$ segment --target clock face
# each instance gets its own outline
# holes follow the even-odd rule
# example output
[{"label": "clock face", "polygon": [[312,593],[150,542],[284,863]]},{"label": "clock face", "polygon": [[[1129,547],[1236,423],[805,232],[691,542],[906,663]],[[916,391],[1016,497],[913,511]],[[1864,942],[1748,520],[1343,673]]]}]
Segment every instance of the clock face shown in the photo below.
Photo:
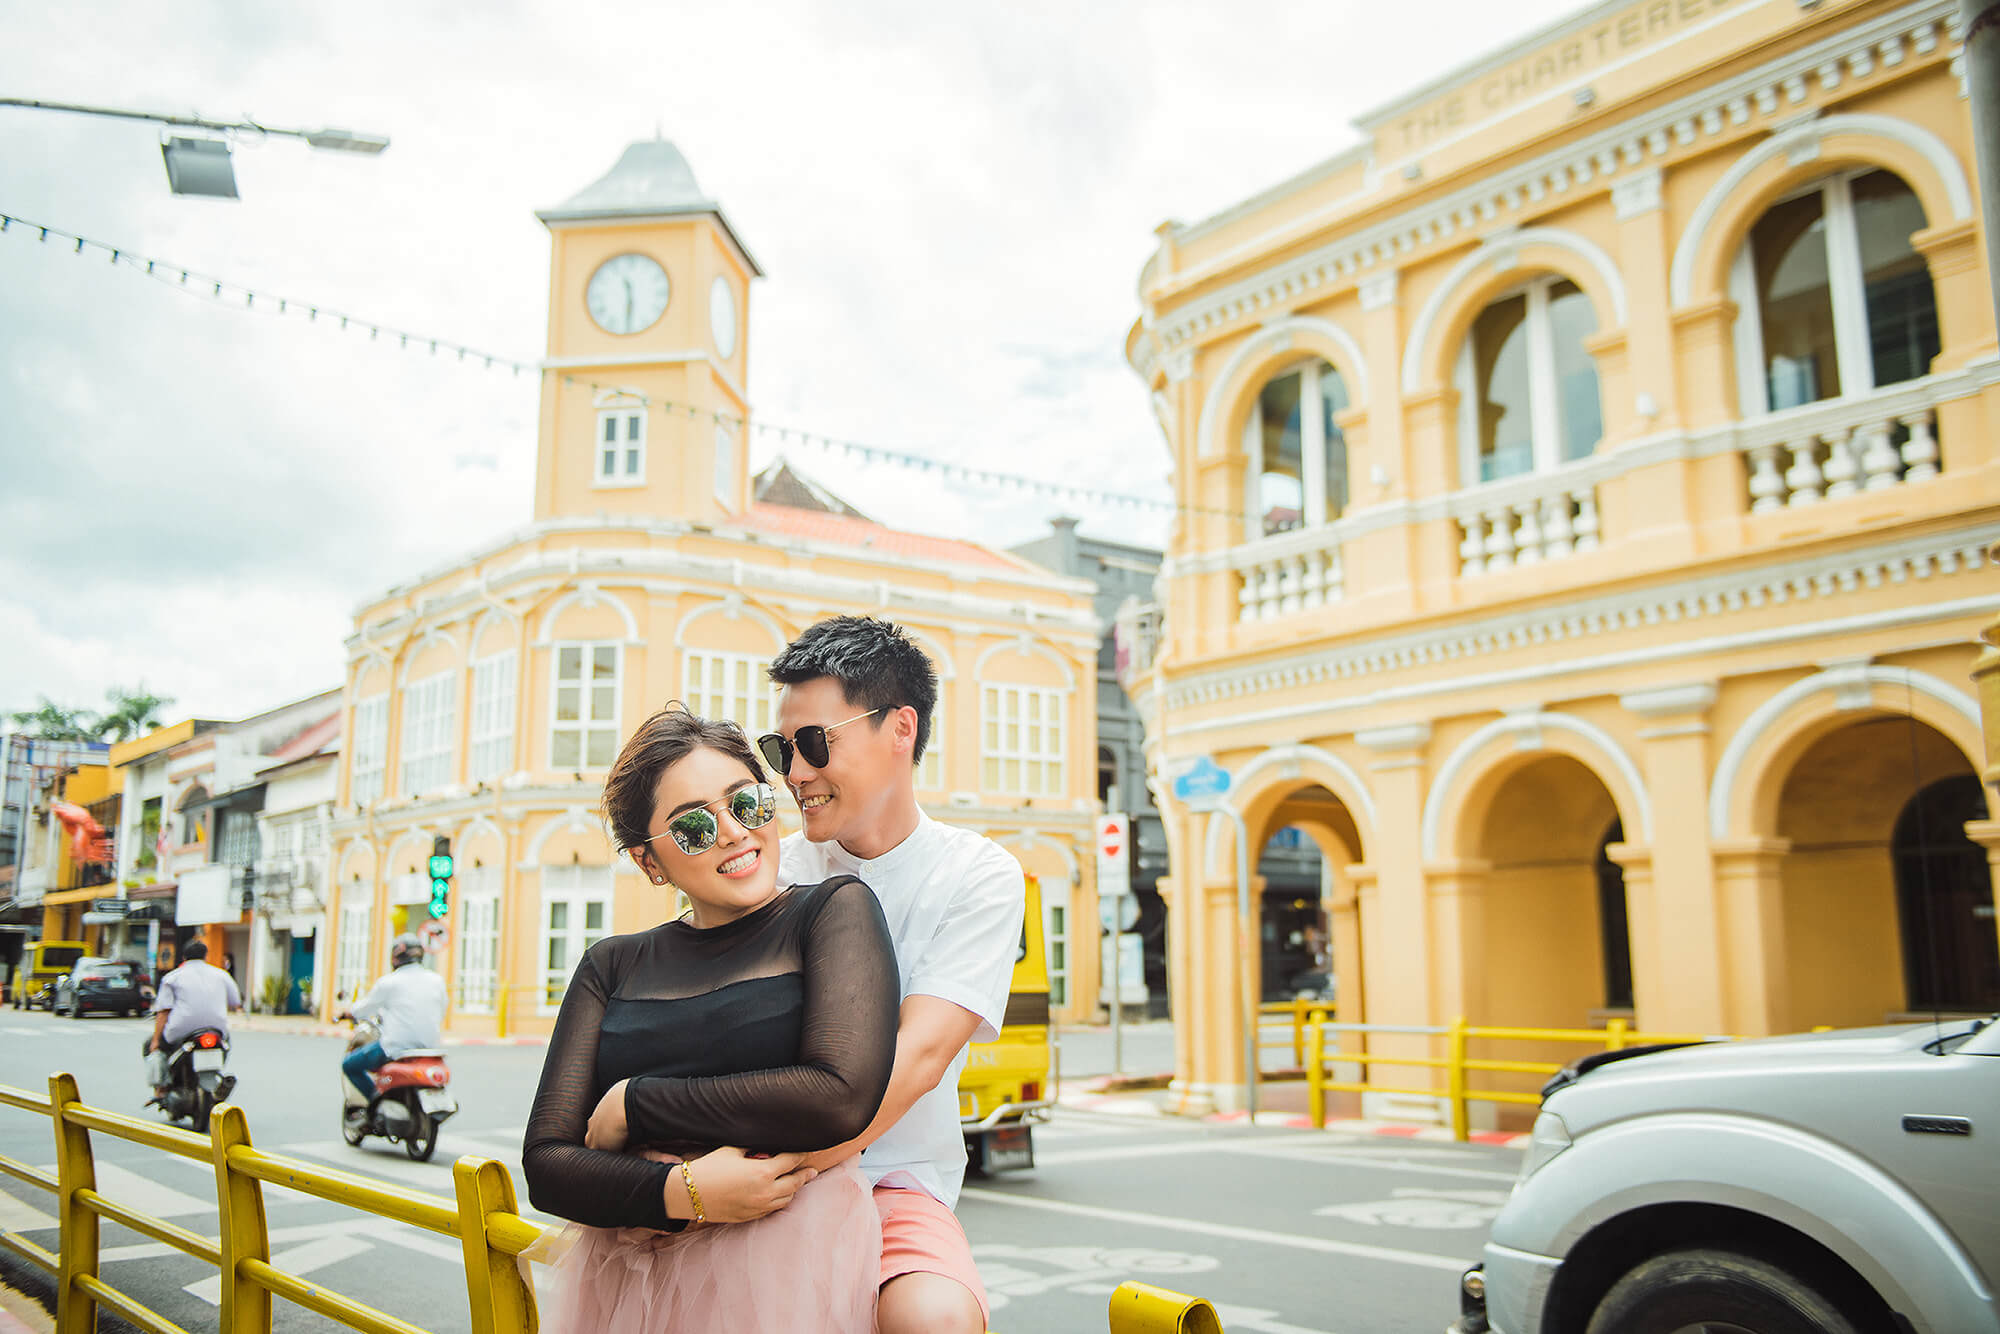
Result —
[{"label": "clock face", "polygon": [[605,261],[590,278],[585,294],[587,310],[598,325],[609,333],[620,335],[636,333],[652,325],[664,311],[668,303],[670,286],[666,271],[650,257],[636,253],[625,253]]},{"label": "clock face", "polygon": [[711,331],[717,352],[725,359],[732,357],[736,348],[737,334],[736,306],[733,289],[725,278],[718,276],[712,284],[709,307],[711,320]]}]

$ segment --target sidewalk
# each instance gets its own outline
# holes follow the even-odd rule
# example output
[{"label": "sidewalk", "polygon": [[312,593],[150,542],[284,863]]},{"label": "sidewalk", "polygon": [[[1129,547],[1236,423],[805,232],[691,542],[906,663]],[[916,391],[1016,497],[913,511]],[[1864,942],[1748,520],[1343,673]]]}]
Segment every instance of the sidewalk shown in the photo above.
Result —
[{"label": "sidewalk", "polygon": [[[329,1024],[312,1015],[285,1015],[245,1014],[231,1019],[232,1031],[278,1033],[300,1036],[331,1037],[346,1037],[351,1030],[346,1024]],[[510,1046],[546,1046],[547,1035],[516,1035],[503,1038],[472,1035],[463,1036],[447,1033],[441,1040],[443,1046],[505,1045]]]}]

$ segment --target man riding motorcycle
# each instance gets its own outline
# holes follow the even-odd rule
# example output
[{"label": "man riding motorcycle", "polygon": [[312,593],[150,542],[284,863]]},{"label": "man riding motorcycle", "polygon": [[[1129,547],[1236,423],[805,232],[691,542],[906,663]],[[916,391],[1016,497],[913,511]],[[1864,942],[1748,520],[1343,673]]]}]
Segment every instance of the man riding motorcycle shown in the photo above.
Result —
[{"label": "man riding motorcycle", "polygon": [[446,985],[439,975],[423,966],[424,946],[415,934],[399,935],[391,945],[392,972],[378,980],[374,987],[344,1017],[378,1022],[380,1037],[349,1052],[342,1062],[342,1071],[359,1096],[358,1104],[350,1099],[349,1116],[362,1115],[375,1090],[370,1074],[411,1051],[437,1047],[447,1003]]},{"label": "man riding motorcycle", "polygon": [[[205,1029],[219,1030],[226,1038],[229,1030],[228,1013],[243,1010],[242,996],[230,974],[207,963],[207,943],[197,937],[182,949],[183,962],[162,979],[154,1004],[155,1026],[141,1047],[146,1063],[146,1076],[158,1102],[162,1099],[169,1081],[168,1053],[184,1039]],[[219,1098],[225,1098],[236,1080],[227,1075]]]}]

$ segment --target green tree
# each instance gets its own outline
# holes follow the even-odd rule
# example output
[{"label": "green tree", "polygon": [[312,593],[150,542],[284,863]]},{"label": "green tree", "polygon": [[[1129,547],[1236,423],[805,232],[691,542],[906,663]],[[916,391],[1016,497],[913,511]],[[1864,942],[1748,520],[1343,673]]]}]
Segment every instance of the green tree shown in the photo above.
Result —
[{"label": "green tree", "polygon": [[112,687],[105,695],[112,708],[96,719],[96,739],[122,743],[144,734],[161,725],[163,711],[174,703],[173,697],[162,697],[151,693],[142,685],[135,688]]},{"label": "green tree", "polygon": [[50,740],[81,741],[97,739],[96,720],[88,711],[64,709],[42,696],[39,709],[13,712],[10,716],[16,727],[39,739]]}]

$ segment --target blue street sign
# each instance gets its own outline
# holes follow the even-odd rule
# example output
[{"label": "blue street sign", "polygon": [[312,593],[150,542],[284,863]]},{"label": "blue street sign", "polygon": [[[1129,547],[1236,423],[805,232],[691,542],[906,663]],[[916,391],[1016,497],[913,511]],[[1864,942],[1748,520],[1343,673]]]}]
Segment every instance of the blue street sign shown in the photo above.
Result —
[{"label": "blue street sign", "polygon": [[1232,779],[1228,771],[1219,767],[1208,756],[1202,756],[1173,780],[1172,787],[1176,799],[1185,804],[1194,805],[1211,804],[1229,791]]}]

